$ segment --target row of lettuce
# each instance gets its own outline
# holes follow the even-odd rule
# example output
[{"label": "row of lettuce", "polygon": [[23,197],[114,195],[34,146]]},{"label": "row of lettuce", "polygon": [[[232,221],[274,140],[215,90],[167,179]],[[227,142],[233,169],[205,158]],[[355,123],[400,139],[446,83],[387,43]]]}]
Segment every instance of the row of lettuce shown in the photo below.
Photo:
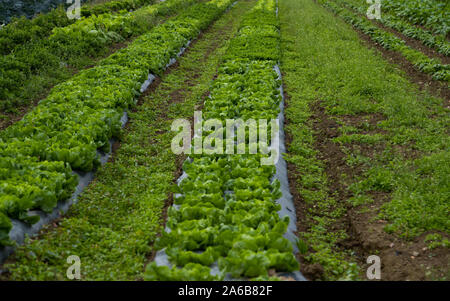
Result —
[{"label": "row of lettuce", "polygon": [[0,110],[13,110],[18,105],[26,105],[49,87],[59,83],[70,78],[75,70],[81,69],[96,63],[96,59],[106,55],[112,46],[118,43],[123,42],[147,32],[156,25],[162,17],[172,15],[194,3],[199,0],[171,0],[153,5],[147,5],[135,11],[121,11],[117,13],[107,13],[83,18],[68,26],[54,28],[48,37],[34,40],[17,46],[11,53],[0,57]]},{"label": "row of lettuce", "polygon": [[[77,22],[77,20],[68,18],[66,10],[63,7],[59,7],[45,14],[40,14],[30,20],[24,17],[14,19],[0,30],[0,54],[7,55],[17,47],[23,44],[34,40],[38,40],[49,36],[54,28],[60,27],[64,27]],[[153,4],[156,0],[119,0],[115,1],[110,1],[94,5],[81,5],[81,16],[86,17],[108,13],[116,12],[122,10],[133,10],[143,6]]]},{"label": "row of lettuce", "polygon": [[[385,26],[394,29],[408,37],[415,39],[421,42],[425,45],[434,49],[438,52],[447,56],[450,56],[450,42],[446,38],[445,34],[434,34],[428,30],[411,24],[400,17],[393,14],[391,14],[386,11],[382,11],[381,18],[379,22]],[[340,2],[344,4],[348,7],[360,14],[366,14],[366,5],[362,2],[358,0],[345,0]]]},{"label": "row of lettuce", "polygon": [[[291,242],[283,237],[289,222],[289,217],[279,218],[280,205],[276,201],[281,195],[279,181],[272,181],[276,171],[274,165],[262,165],[260,160],[262,155],[239,154],[233,155],[222,154],[223,145],[217,144],[213,154],[198,154],[190,155],[192,160],[185,161],[183,168],[187,175],[179,184],[179,192],[174,199],[178,208],[173,207],[169,208],[167,224],[171,231],[164,232],[156,244],[157,249],[164,249],[172,266],[161,265],[155,261],[146,266],[145,280],[219,280],[230,277],[236,279],[278,279],[271,273],[297,271],[299,267],[294,255]],[[237,35],[231,40],[223,62],[212,85],[210,96],[205,102],[202,112],[204,120],[218,119],[224,124],[226,119],[274,119],[278,116],[281,97],[278,89],[280,82],[274,68],[280,58],[280,35],[275,0],[260,0],[252,10],[244,16]],[[203,134],[204,139],[211,132],[207,132]]]},{"label": "row of lettuce", "polygon": [[403,18],[413,24],[421,25],[431,29],[434,33],[446,36],[450,33],[450,2],[446,0],[384,0],[382,3],[383,10],[387,11]]},{"label": "row of lettuce", "polygon": [[407,45],[404,41],[393,34],[382,29],[375,25],[364,16],[354,13],[345,7],[343,1],[339,0],[318,0],[318,2],[339,16],[345,21],[369,36],[372,40],[386,49],[395,51],[399,53],[403,56],[420,71],[431,75],[433,79],[445,82],[450,82],[450,66],[446,64],[442,64],[438,59],[430,58],[421,52]]},{"label": "row of lettuce", "polygon": [[30,223],[36,222],[37,217],[28,215],[28,210],[37,209],[49,212],[61,201],[71,195],[79,179],[71,170],[90,171],[100,164],[97,149],[109,150],[109,138],[120,135],[121,129],[121,117],[124,111],[134,106],[142,84],[147,78],[149,73],[160,74],[170,61],[187,42],[194,38],[229,6],[231,0],[214,0],[206,3],[199,3],[189,7],[178,16],[156,27],[148,33],[137,38],[133,43],[100,62],[98,66],[81,72],[68,81],[56,86],[45,100],[41,101],[38,106],[17,123],[0,133],[0,245],[11,244],[8,234],[12,226],[10,218],[18,219]]}]

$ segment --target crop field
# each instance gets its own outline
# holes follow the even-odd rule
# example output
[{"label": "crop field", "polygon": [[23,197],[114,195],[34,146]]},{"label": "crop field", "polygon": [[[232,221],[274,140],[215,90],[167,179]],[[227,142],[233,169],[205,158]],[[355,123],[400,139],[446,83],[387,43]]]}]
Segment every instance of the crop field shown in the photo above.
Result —
[{"label": "crop field", "polygon": [[[128,0],[76,1],[5,1],[0,3],[0,136],[0,280],[5,281],[271,281],[408,281],[450,281],[450,2],[445,0]],[[234,295],[261,295],[265,292],[243,289]]]}]

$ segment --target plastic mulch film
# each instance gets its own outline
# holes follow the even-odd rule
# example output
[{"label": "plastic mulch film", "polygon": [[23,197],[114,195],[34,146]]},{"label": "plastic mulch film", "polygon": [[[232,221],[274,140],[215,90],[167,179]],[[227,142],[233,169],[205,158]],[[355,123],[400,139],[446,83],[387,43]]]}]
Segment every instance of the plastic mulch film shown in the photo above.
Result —
[{"label": "plastic mulch film", "polygon": [[[18,245],[23,244],[26,236],[34,236],[42,229],[44,225],[48,224],[58,218],[63,214],[67,212],[71,205],[77,202],[78,197],[94,178],[95,174],[95,171],[86,172],[72,171],[79,176],[79,182],[70,198],[64,201],[59,201],[57,205],[51,213],[46,213],[40,210],[29,211],[29,215],[37,215],[41,218],[38,222],[32,225],[27,224],[19,220],[11,219],[13,226],[9,234],[10,239]],[[102,165],[107,162],[112,153],[112,145],[117,141],[114,139],[110,139],[110,150],[106,153],[97,150],[100,161]],[[7,246],[0,249],[0,264],[4,262],[14,251],[15,247],[13,246]],[[151,83],[155,80],[156,76],[150,73],[146,81],[141,85],[140,92],[142,93],[147,90]],[[128,115],[125,111],[121,118],[122,127],[124,127],[128,121]],[[178,58],[185,52],[186,48],[190,45],[191,41],[188,41],[185,46],[181,48],[177,55]],[[172,58],[165,68],[167,68],[176,62],[176,58]]]},{"label": "plastic mulch film", "polygon": [[[281,218],[288,216],[289,218],[289,223],[287,231],[283,236],[293,244],[294,255],[298,253],[296,230],[297,231],[296,223],[297,221],[293,198],[290,192],[287,170],[287,164],[281,155],[286,152],[284,125],[284,96],[282,84],[278,89],[279,89],[282,100],[279,105],[280,111],[278,115],[279,123],[279,145],[278,154],[280,154],[278,162],[275,164],[276,172],[272,180],[278,179],[280,183],[280,189],[283,195],[275,201],[281,206],[281,210],[278,213]],[[167,266],[171,269],[173,265],[170,262],[167,254],[164,249],[157,251],[154,261],[159,266]],[[297,281],[306,281],[306,279],[299,270],[294,272],[283,272],[276,274],[279,276],[295,279]],[[216,261],[211,267],[211,275],[221,275],[217,262]],[[183,171],[182,175],[177,180],[177,185],[179,185],[188,175]],[[274,68],[278,75],[278,79],[281,79],[281,72],[277,64]],[[238,280],[232,278],[228,275],[225,275],[224,280]],[[170,233],[171,229],[166,225],[165,232]],[[177,210],[181,207],[173,203],[173,207]],[[175,194],[174,198],[180,197],[180,194]],[[198,133],[194,133],[194,138],[198,137]],[[185,160],[191,160],[189,157]]]},{"label": "plastic mulch film", "polygon": [[[280,199],[275,201],[281,205],[281,209],[278,213],[281,218],[285,216],[289,216],[289,223],[286,234],[283,236],[291,242],[294,250],[294,255],[299,252],[297,245],[297,238],[296,234],[297,228],[296,226],[297,220],[292,194],[290,192],[288,176],[287,164],[282,155],[284,153],[286,153],[285,139],[284,124],[284,104],[285,102],[282,84],[279,89],[282,100],[279,105],[280,111],[278,116],[279,122],[279,148],[278,152],[280,155],[278,162],[276,164],[276,173],[273,179],[277,179],[280,183],[280,188],[282,195]],[[298,281],[306,281],[306,278],[302,275],[300,271],[294,271],[296,272],[282,274],[282,276],[291,277]],[[280,80],[283,79],[278,64],[274,68],[277,73]]]}]

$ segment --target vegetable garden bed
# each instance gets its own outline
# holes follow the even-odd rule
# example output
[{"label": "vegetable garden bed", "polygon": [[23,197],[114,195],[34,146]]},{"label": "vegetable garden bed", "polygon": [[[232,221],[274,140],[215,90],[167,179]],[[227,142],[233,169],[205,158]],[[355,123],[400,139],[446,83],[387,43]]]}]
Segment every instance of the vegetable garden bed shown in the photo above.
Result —
[{"label": "vegetable garden bed", "polygon": [[[38,215],[28,215],[30,210],[39,209],[50,214],[60,201],[65,201],[75,188],[77,181],[77,176],[72,174],[71,169],[88,172],[100,164],[100,157],[97,149],[107,151],[111,148],[110,138],[119,135],[122,123],[122,112],[135,105],[136,96],[144,91],[139,88],[148,77],[148,73],[160,74],[173,60],[185,45],[224,11],[231,1],[218,1],[196,5],[175,18],[157,27],[148,34],[144,35],[132,43],[129,47],[102,61],[99,66],[82,72],[70,81],[55,87],[49,97],[41,103],[18,123],[1,133],[1,158],[2,168],[6,173],[3,177],[1,211],[2,223],[1,244],[6,245],[11,244],[8,234],[12,226],[9,217],[33,224],[39,220]],[[70,90],[72,102],[67,102],[67,94]],[[9,254],[11,250],[6,248],[5,254]],[[39,133],[31,129],[40,128]],[[104,92],[110,91],[109,98]],[[37,232],[37,227],[29,231]],[[57,216],[54,211],[52,217]]]}]

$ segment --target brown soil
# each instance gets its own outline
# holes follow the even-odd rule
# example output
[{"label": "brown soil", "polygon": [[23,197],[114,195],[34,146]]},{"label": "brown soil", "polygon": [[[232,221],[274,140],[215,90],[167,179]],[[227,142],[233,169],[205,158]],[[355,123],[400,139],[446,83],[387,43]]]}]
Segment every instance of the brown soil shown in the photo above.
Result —
[{"label": "brown soil", "polygon": [[[345,162],[345,155],[340,147],[331,140],[339,135],[339,124],[327,114],[321,103],[317,102],[311,106],[312,115],[311,120],[314,131],[315,147],[319,152],[318,158],[324,162],[326,175],[329,181],[329,189],[337,200],[347,208],[347,214],[333,225],[333,229],[344,229],[348,235],[347,239],[339,242],[337,247],[354,251],[355,258],[362,271],[361,279],[366,279],[365,272],[369,265],[366,260],[369,255],[378,255],[381,259],[381,280],[422,280],[439,279],[448,276],[450,254],[447,249],[441,247],[433,250],[429,250],[423,240],[428,233],[423,234],[411,241],[407,241],[383,231],[387,221],[377,218],[381,206],[390,199],[390,194],[382,192],[371,192],[374,203],[354,208],[345,201],[353,195],[347,189],[348,184],[341,181],[341,174],[346,173],[350,179],[354,179],[362,174],[364,166],[348,166]],[[297,223],[298,231],[303,232],[309,231],[306,225],[308,206],[302,200],[301,196],[296,189],[292,189],[297,216]],[[323,267],[316,263],[312,264],[304,260],[302,255],[298,255],[302,272],[309,280],[321,280],[323,275]],[[362,122],[368,122],[372,127],[385,118],[380,114],[370,114],[372,115],[344,116],[340,119],[348,125],[358,126]],[[377,146],[354,143],[355,144],[344,146],[353,149],[357,146],[365,156],[372,157],[384,150],[384,145]],[[293,164],[288,163],[288,171],[290,186],[296,188],[297,175]],[[410,150],[408,146],[402,147],[401,151],[405,152],[405,156],[419,156],[416,152]],[[286,141],[288,146],[292,140],[288,134]],[[445,233],[441,233],[445,237],[449,237]]]},{"label": "brown soil", "polygon": [[[410,280],[426,280],[441,279],[446,277],[449,269],[450,253],[447,249],[441,247],[431,250],[427,246],[424,239],[428,233],[423,234],[411,241],[406,241],[393,235],[389,234],[383,229],[387,222],[376,218],[378,212],[381,205],[390,198],[388,195],[381,195],[370,207],[371,211],[362,213],[358,208],[354,208],[349,211],[349,216],[351,239],[344,244],[346,247],[355,249],[360,258],[360,262],[363,272],[370,266],[364,260],[370,255],[375,254],[379,256],[381,260],[381,279],[389,281]],[[449,237],[445,233],[441,233],[445,237]]]},{"label": "brown soil", "polygon": [[450,90],[445,83],[440,82],[432,79],[431,75],[426,74],[421,72],[414,67],[414,65],[405,58],[399,53],[394,51],[388,50],[384,48],[380,45],[372,41],[369,36],[356,29],[360,37],[364,42],[365,45],[369,48],[375,49],[380,52],[383,58],[391,63],[398,65],[406,74],[408,79],[413,83],[419,86],[420,90],[425,90],[434,96],[441,97],[445,102],[448,108],[450,101]]},{"label": "brown soil", "polygon": [[[329,188],[334,194],[337,200],[343,202],[350,196],[344,185],[340,181],[343,171],[353,179],[358,171],[348,168],[344,161],[345,155],[341,150],[338,145],[333,142],[332,139],[339,136],[339,124],[325,114],[325,110],[318,102],[312,106],[313,114],[311,118],[312,126],[314,130],[314,147],[319,151],[318,158],[324,162],[325,171],[329,180]],[[308,232],[308,211],[311,206],[305,203],[302,198],[297,189],[292,189],[292,193],[297,216],[297,228],[299,232]],[[322,280],[324,269],[319,263],[311,263],[305,260],[303,255],[298,254],[298,258],[300,262],[300,270],[305,277],[310,280]],[[288,174],[290,187],[297,187],[297,177],[299,176],[295,171],[295,166],[288,162]],[[347,216],[338,222],[333,226],[333,230],[347,229],[348,225]],[[287,134],[286,139],[287,147],[291,143],[292,139],[291,135]],[[286,102],[288,104],[289,95]]]},{"label": "brown soil", "polygon": [[[33,100],[29,105],[25,106],[16,107],[17,113],[0,113],[1,114],[0,123],[0,130],[6,129],[6,128],[22,119],[24,115],[37,105],[42,98],[41,98]],[[51,88],[45,93],[46,95]]]},{"label": "brown soil", "polygon": [[350,196],[345,186],[340,181],[342,173],[346,174],[351,178],[355,178],[357,174],[354,169],[349,168],[345,162],[345,155],[337,144],[331,140],[339,136],[339,124],[333,119],[329,118],[320,102],[312,105],[312,110],[313,114],[312,118],[315,142],[314,145],[315,149],[319,150],[318,158],[325,163],[325,171],[329,180],[330,185],[329,186],[331,192],[337,192],[340,201],[344,201]]}]

